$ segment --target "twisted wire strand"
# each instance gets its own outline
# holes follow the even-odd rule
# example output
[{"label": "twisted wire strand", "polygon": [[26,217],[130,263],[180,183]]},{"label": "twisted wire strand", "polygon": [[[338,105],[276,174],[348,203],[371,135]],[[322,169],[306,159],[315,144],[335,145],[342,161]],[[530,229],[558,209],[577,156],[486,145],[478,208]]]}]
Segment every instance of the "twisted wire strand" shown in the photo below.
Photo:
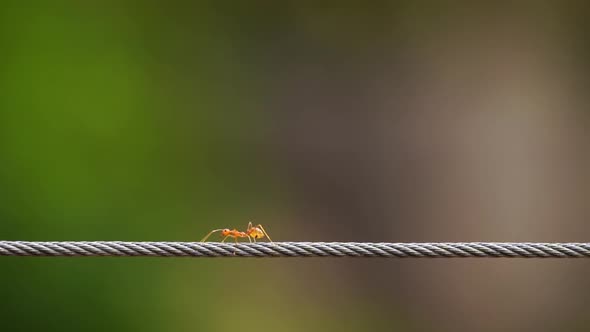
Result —
[{"label": "twisted wire strand", "polygon": [[240,244],[212,242],[200,243],[196,242],[131,242],[109,241],[81,242],[46,242],[0,241],[0,256],[65,256],[69,257],[110,256],[145,257],[316,257],[354,257],[417,258],[560,258],[590,258],[590,243],[503,243],[499,242],[437,243],[368,243],[346,242],[278,242],[238,243]]}]

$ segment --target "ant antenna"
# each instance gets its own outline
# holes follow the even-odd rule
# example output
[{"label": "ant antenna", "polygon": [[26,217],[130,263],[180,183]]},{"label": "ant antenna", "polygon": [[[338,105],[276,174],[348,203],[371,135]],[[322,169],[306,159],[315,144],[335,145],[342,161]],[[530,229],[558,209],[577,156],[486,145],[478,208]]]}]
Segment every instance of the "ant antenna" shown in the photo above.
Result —
[{"label": "ant antenna", "polygon": [[263,226],[260,224],[256,227],[258,227],[262,230],[265,235],[269,240],[272,243],[274,243],[268,234],[265,230]]}]

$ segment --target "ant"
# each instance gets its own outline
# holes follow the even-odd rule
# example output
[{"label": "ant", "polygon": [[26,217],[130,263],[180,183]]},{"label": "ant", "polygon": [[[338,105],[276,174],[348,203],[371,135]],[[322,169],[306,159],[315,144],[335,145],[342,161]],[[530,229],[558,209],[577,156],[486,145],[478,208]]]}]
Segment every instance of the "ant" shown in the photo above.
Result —
[{"label": "ant", "polygon": [[225,242],[226,238],[233,237],[237,245],[238,241],[238,238],[248,238],[250,244],[253,239],[255,243],[257,238],[258,239],[262,238],[266,236],[272,244],[273,242],[261,224],[256,225],[258,226],[253,226],[251,221],[250,223],[249,221],[247,229],[245,232],[239,231],[236,229],[231,230],[226,228],[224,229],[217,229],[213,230],[206,235],[200,242],[205,242],[210,236],[212,234],[216,232],[221,231],[221,235],[224,236],[223,240],[220,242]]}]

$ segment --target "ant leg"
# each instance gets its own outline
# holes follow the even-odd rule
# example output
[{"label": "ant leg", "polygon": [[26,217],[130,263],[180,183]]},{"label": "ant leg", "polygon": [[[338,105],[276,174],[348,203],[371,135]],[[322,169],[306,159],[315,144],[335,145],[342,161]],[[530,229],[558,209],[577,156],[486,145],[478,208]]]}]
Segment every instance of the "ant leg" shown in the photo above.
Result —
[{"label": "ant leg", "polygon": [[221,231],[223,229],[215,229],[217,230],[213,230],[206,235],[200,242],[204,242],[215,232]]},{"label": "ant leg", "polygon": [[226,235],[228,236],[225,236],[223,240],[221,241],[222,243],[225,242],[228,237],[230,237],[230,235]]},{"label": "ant leg", "polygon": [[[248,224],[246,233],[249,234],[250,231],[253,227],[252,222],[249,222]],[[254,242],[257,242],[255,237],[248,236],[248,240],[249,239],[251,243],[253,239]]]},{"label": "ant leg", "polygon": [[[235,237],[234,238],[236,246],[238,245],[238,237],[237,236]],[[235,247],[234,246],[234,250],[233,254],[236,255],[237,248]]]},{"label": "ant leg", "polygon": [[261,229],[265,235],[269,240],[270,242],[274,244],[274,243],[268,234],[265,230],[263,226],[260,224],[258,224],[257,227]]}]

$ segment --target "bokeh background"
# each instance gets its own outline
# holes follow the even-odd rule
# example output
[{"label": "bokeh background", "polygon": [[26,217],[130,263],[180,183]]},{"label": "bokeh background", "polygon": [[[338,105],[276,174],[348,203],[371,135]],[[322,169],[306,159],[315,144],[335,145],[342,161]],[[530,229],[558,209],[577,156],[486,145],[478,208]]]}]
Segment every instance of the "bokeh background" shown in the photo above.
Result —
[{"label": "bokeh background", "polygon": [[[589,241],[589,150],[587,9],[584,2],[536,1],[487,5],[411,1],[322,4],[296,1],[198,2],[41,2],[0,5],[0,238],[4,240],[54,240],[197,241],[213,227],[244,228],[249,220],[265,225],[274,241]],[[577,260],[480,260],[242,259],[10,258],[0,258],[0,331],[353,331],[378,329],[397,331],[588,331],[589,263]]]}]

